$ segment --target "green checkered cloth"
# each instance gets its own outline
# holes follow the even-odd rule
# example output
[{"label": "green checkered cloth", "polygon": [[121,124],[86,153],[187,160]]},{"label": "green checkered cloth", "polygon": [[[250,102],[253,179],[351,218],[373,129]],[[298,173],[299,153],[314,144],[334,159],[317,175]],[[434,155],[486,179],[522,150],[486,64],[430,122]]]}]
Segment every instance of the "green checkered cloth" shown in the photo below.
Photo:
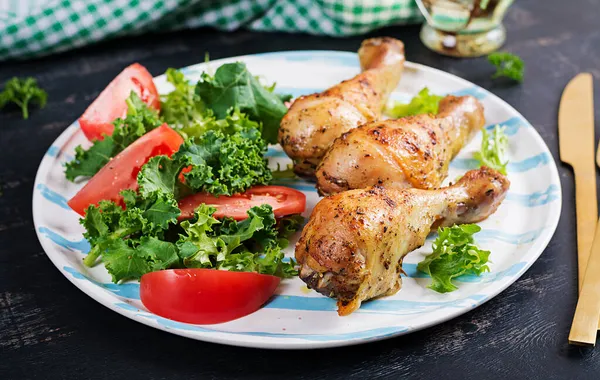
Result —
[{"label": "green checkered cloth", "polygon": [[0,0],[0,60],[15,58],[28,58],[68,50],[119,36],[208,26],[229,31],[242,28],[259,31],[278,31],[307,33],[319,35],[342,36],[362,34],[387,25],[412,23],[423,21],[414,0]]}]

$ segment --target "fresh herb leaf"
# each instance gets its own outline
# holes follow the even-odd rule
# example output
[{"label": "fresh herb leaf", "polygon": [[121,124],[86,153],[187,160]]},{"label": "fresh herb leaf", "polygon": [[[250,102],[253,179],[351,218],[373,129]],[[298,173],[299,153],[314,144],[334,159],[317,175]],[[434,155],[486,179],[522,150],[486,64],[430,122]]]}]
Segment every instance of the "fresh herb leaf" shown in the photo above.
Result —
[{"label": "fresh herb leaf", "polygon": [[482,142],[480,151],[474,153],[474,158],[479,161],[480,166],[486,166],[496,170],[506,175],[507,171],[506,167],[508,163],[506,156],[508,148],[508,138],[504,132],[504,127],[496,125],[492,133],[490,135],[485,128],[482,131]]},{"label": "fresh herb leaf", "polygon": [[97,173],[114,155],[115,145],[113,138],[110,136],[105,136],[104,140],[95,141],[93,145],[86,150],[80,145],[75,148],[75,158],[70,162],[66,163],[65,174],[66,178],[70,181],[74,181],[78,177],[90,177]]},{"label": "fresh herb leaf", "polygon": [[248,70],[244,63],[238,62],[221,65],[212,76],[204,73],[196,86],[196,93],[207,107],[212,110],[217,118],[225,118],[231,108],[236,107],[242,112],[248,115],[253,120],[262,123],[262,135],[265,141],[274,145],[277,141],[277,137],[280,121],[287,111],[287,107],[283,103],[278,96],[263,87],[260,83]]},{"label": "fresh herb leaf", "polygon": [[185,164],[184,162],[177,160],[171,160],[167,155],[153,156],[141,169],[137,177],[139,190],[140,194],[144,197],[156,192],[161,193],[168,197],[178,198],[180,186],[179,187],[178,177]]},{"label": "fresh herb leaf", "polygon": [[147,206],[142,214],[151,228],[149,228],[151,234],[153,229],[158,231],[167,230],[170,224],[175,224],[176,219],[181,213],[177,203],[173,198],[167,197],[157,197],[153,198],[151,196],[152,201],[147,203]]},{"label": "fresh herb leaf", "polygon": [[293,259],[290,259],[290,262],[284,262],[284,254],[279,246],[275,246],[268,249],[264,255],[255,259],[258,273],[266,274],[285,278],[289,278],[298,274],[294,267],[295,263]]},{"label": "fresh herb leaf", "polygon": [[439,101],[444,97],[436,95],[430,93],[428,88],[425,87],[408,103],[395,102],[393,106],[387,109],[387,113],[391,116],[397,118],[422,114],[431,114],[436,115],[438,112]]},{"label": "fresh herb leaf", "polygon": [[70,162],[66,163],[65,168],[65,175],[68,180],[73,181],[78,177],[89,177],[95,174],[110,161],[111,158],[115,156],[136,140],[146,133],[162,124],[158,117],[157,113],[143,102],[135,92],[131,92],[130,97],[126,100],[128,107],[128,111],[125,119],[116,119],[113,123],[115,127],[112,136],[104,136],[104,140],[96,140],[91,147],[86,150],[81,146],[76,147],[75,152],[75,158]]},{"label": "fresh herb leaf", "polygon": [[7,104],[12,103],[20,107],[23,119],[28,119],[29,115],[29,109],[30,103],[37,103],[40,108],[44,108],[47,102],[47,92],[38,86],[36,79],[30,77],[23,79],[15,77],[7,81],[3,90],[0,94],[0,109],[4,108]]},{"label": "fresh herb leaf", "polygon": [[127,280],[139,278],[143,275],[151,271],[151,265],[152,257],[147,250],[141,251],[131,247],[123,239],[117,239],[110,242],[103,255],[103,261],[107,270],[110,274],[114,283]]},{"label": "fresh herb leaf", "polygon": [[115,127],[112,136],[118,150],[115,154],[120,152],[139,138],[148,132],[162,125],[164,123],[159,119],[157,111],[149,107],[141,99],[133,90],[130,95],[125,101],[128,107],[126,119],[117,118],[113,123]]},{"label": "fresh herb leaf", "polygon": [[[256,129],[236,133],[227,137],[217,132],[210,131],[206,134],[214,134],[214,138],[208,140],[213,140],[218,149],[218,154],[213,154],[206,160],[205,165],[193,165],[192,170],[184,175],[187,185],[196,192],[205,191],[215,195],[230,195],[242,192],[254,185],[261,184],[268,184],[272,178],[267,159],[263,157],[267,147]],[[207,140],[203,140],[205,150],[214,152],[215,148],[207,145]],[[210,169],[211,177],[207,178],[206,174]]]},{"label": "fresh herb leaf", "polygon": [[239,132],[255,129],[260,131],[261,125],[257,122],[250,120],[248,116],[242,113],[236,108],[231,108],[225,118],[217,120],[209,109],[206,111],[204,117],[201,119],[197,119],[189,125],[180,129],[180,133],[186,137],[202,138],[205,133],[210,130],[222,132],[225,135],[230,135]]},{"label": "fresh herb leaf", "polygon": [[143,195],[157,191],[166,194],[173,194],[178,199],[181,191],[180,174],[183,178],[187,192],[206,192],[216,195],[231,195],[243,192],[252,186],[260,184],[268,184],[272,178],[268,163],[264,156],[266,145],[256,129],[251,129],[246,131],[237,132],[227,136],[220,131],[208,131],[198,139],[188,139],[172,157],[162,156],[153,157],[147,164],[143,166],[138,175],[138,184]]},{"label": "fresh herb leaf", "polygon": [[207,115],[201,100],[195,93],[195,86],[189,82],[181,71],[169,67],[166,72],[167,81],[173,85],[174,89],[166,95],[161,96],[161,110],[160,115],[162,120],[167,123],[172,127],[187,128],[197,124],[201,125],[209,120],[214,119]]},{"label": "fresh herb leaf", "polygon": [[506,77],[518,82],[522,82],[524,78],[524,74],[525,66],[523,60],[519,56],[505,52],[494,52],[487,56],[489,62],[496,67],[496,71],[491,78]]},{"label": "fresh herb leaf", "polygon": [[[277,94],[279,93],[275,94],[278,96],[281,101],[285,103],[285,102],[289,101],[293,98],[293,94]],[[269,85],[263,84],[262,84],[264,88],[268,91],[272,93],[275,93],[276,86],[276,81]],[[260,83],[263,78],[259,76],[255,76],[255,77]]]},{"label": "fresh herb leaf", "polygon": [[293,99],[293,95],[291,94],[276,94],[283,103],[284,103],[291,101]]},{"label": "fresh herb leaf", "polygon": [[278,221],[277,228],[279,232],[279,237],[288,238],[301,229],[304,223],[305,219],[302,215],[298,214],[293,215],[285,216]]},{"label": "fresh herb leaf", "polygon": [[305,221],[303,216],[298,214],[286,216],[280,219],[277,224],[279,246],[282,248],[286,248],[289,244],[289,238],[293,235],[303,227]]},{"label": "fresh herb leaf", "polygon": [[114,283],[118,283],[127,280],[138,279],[145,274],[150,272],[169,268],[176,264],[180,261],[175,244],[160,240],[154,237],[143,237],[137,246],[133,247],[127,244],[127,241],[119,239],[111,242],[107,247],[106,251],[103,255],[103,261],[107,270],[111,275]]},{"label": "fresh herb leaf", "polygon": [[280,163],[277,163],[277,168],[276,170],[272,170],[272,175],[273,179],[293,179],[297,178],[297,177],[293,169],[293,165],[292,164],[288,164],[285,169],[281,169]]},{"label": "fresh herb leaf", "polygon": [[433,253],[427,256],[423,261],[418,264],[417,269],[431,276],[433,282],[427,287],[437,292],[444,293],[453,291],[458,288],[452,283],[452,279],[465,274],[473,274],[479,276],[483,273],[489,271],[488,262],[490,251],[481,250],[474,243],[473,235],[482,229],[474,224],[467,224],[463,225],[455,225],[451,227],[438,228],[438,236],[433,244]]},{"label": "fresh herb leaf", "polygon": [[177,223],[177,217],[181,214],[174,197],[156,192],[143,197],[129,189],[122,192],[125,203],[125,209],[111,201],[101,201],[98,206],[94,205],[89,206],[84,217],[80,221],[86,230],[84,236],[90,243],[92,248],[84,260],[84,265],[93,266],[99,257],[104,254],[110,245],[119,240],[127,238],[132,242],[129,246],[135,246],[136,236],[142,236],[162,238],[166,230]]},{"label": "fresh herb leaf", "polygon": [[294,260],[283,262],[284,256],[276,241],[277,233],[274,227],[275,221],[272,209],[269,205],[254,207],[248,211],[248,218],[240,222],[227,218],[220,222],[212,217],[216,209],[210,206],[202,205],[196,210],[194,221],[185,221],[180,224],[183,230],[177,245],[185,267],[192,267],[215,268],[223,270],[240,271],[248,271],[276,275],[282,277],[290,277],[296,274]]}]

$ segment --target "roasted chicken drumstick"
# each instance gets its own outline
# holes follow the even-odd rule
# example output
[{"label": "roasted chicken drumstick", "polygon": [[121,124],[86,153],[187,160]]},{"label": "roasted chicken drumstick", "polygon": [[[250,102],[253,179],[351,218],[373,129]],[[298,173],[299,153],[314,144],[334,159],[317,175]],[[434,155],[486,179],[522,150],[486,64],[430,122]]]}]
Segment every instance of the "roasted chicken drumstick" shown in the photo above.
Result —
[{"label": "roasted chicken drumstick", "polygon": [[484,167],[466,173],[455,185],[437,190],[405,189],[389,189],[378,186],[365,189],[347,191],[322,199],[315,207],[296,247],[295,255],[300,267],[300,277],[311,288],[327,296],[337,298],[339,315],[347,315],[358,309],[363,301],[376,297],[395,294],[401,287],[402,260],[405,255],[423,245],[430,231],[440,226],[479,222],[495,212],[505,196],[510,184],[507,178],[495,170]]},{"label": "roasted chicken drumstick", "polygon": [[383,108],[390,94],[399,82],[404,66],[404,46],[401,41],[388,37],[384,38],[374,38],[363,41],[358,52],[362,72],[351,79],[345,81],[321,93],[300,97],[292,105],[280,123],[279,141],[285,152],[294,162],[294,169],[297,174],[304,176],[314,176],[314,170],[327,149],[336,137],[349,130],[367,122],[379,119]]},{"label": "roasted chicken drumstick", "polygon": [[477,99],[471,96],[447,96],[440,101],[438,116],[425,115],[371,122],[345,133],[336,139],[322,160],[316,172],[317,188],[322,195],[327,195],[350,189],[364,188],[378,184],[390,188],[407,188],[434,189],[439,187],[447,175],[449,163],[483,126],[485,122],[483,107]]}]

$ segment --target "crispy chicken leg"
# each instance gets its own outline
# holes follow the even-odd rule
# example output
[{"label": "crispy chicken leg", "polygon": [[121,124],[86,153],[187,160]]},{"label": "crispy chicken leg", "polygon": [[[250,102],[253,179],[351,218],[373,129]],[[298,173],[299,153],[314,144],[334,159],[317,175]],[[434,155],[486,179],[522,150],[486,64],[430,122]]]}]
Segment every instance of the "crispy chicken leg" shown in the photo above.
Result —
[{"label": "crispy chicken leg", "polygon": [[495,212],[505,196],[510,184],[506,177],[494,170],[484,167],[466,173],[455,185],[437,190],[403,189],[388,189],[378,186],[365,189],[347,191],[322,199],[315,207],[296,247],[295,255],[300,267],[300,277],[311,288],[327,296],[336,297],[339,315],[348,315],[360,307],[362,301],[381,296],[395,294],[401,286],[402,261],[405,255],[423,245],[430,231],[440,226],[479,222]]},{"label": "crispy chicken leg", "polygon": [[485,122],[482,104],[472,96],[447,96],[441,100],[437,117],[425,115],[369,123],[345,133],[334,142],[323,159],[316,172],[318,190],[323,196],[351,189],[364,188],[378,184],[390,188],[408,188],[431,189],[438,188],[447,175],[449,163],[461,149],[483,126]]},{"label": "crispy chicken leg", "polygon": [[358,52],[362,73],[321,93],[300,97],[292,105],[280,123],[279,141],[285,152],[294,162],[294,169],[297,174],[305,176],[313,176],[316,166],[333,140],[343,133],[364,123],[378,119],[389,96],[399,81],[404,68],[404,46],[402,42],[392,38],[387,37],[367,39],[363,42]]}]

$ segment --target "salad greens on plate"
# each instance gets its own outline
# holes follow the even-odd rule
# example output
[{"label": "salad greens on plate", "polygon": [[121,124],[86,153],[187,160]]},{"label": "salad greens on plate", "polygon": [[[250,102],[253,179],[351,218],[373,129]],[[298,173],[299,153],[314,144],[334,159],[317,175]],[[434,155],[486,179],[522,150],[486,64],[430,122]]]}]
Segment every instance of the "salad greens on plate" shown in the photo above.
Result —
[{"label": "salad greens on plate", "polygon": [[[216,207],[198,203],[191,219],[184,221],[179,202],[191,195],[202,193],[217,201],[219,196],[234,196],[258,185],[268,185],[273,177],[265,155],[269,143],[275,143],[279,122],[288,108],[274,91],[275,85],[264,87],[257,78],[251,75],[243,63],[223,64],[212,76],[204,73],[198,83],[192,85],[179,70],[167,69],[166,78],[173,87],[172,91],[160,97],[160,110],[156,110],[133,89],[126,99],[126,115],[113,121],[112,134],[104,133],[103,138],[94,140],[89,148],[77,147],[75,158],[65,166],[65,174],[68,180],[97,175],[111,178],[105,172],[113,166],[132,165],[135,174],[127,187],[110,190],[118,195],[111,198],[104,196],[86,206],[81,223],[86,230],[84,235],[93,247],[83,262],[92,267],[100,259],[116,283],[141,277],[152,271],[176,268],[210,268],[266,274],[287,278],[296,274],[294,260],[284,260],[282,249],[287,246],[289,237],[302,226],[304,218],[298,214],[304,209],[304,203],[286,215],[277,217],[271,204],[254,205],[234,214],[237,220],[227,216],[215,217]],[[161,141],[148,140],[145,145],[154,144],[156,149],[147,156],[139,156],[133,143],[158,127],[167,125],[180,134],[181,142],[177,151],[161,149]],[[270,187],[270,199],[277,204],[277,188]],[[128,154],[133,154],[137,161],[121,163]],[[144,159],[139,168],[134,167],[139,159]]]}]

